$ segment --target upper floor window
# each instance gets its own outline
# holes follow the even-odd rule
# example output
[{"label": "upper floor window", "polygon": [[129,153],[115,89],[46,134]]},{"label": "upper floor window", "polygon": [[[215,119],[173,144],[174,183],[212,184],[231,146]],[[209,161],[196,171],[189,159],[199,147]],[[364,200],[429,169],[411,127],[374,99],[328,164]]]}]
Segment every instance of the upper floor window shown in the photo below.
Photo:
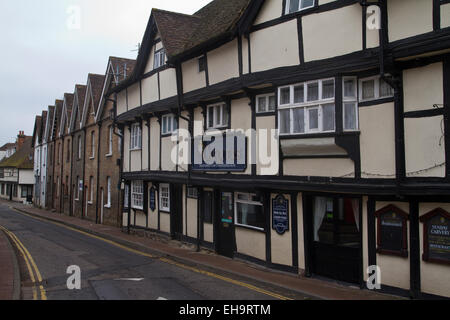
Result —
[{"label": "upper floor window", "polygon": [[310,133],[331,132],[335,132],[335,86],[334,79],[321,80],[302,83],[279,88],[279,123],[280,133],[285,135],[290,134],[303,134]]},{"label": "upper floor window", "polygon": [[108,131],[109,136],[108,143],[108,152],[107,156],[111,156],[113,152],[113,126],[109,126]]},{"label": "upper floor window", "polygon": [[358,115],[358,106],[357,97],[358,93],[357,86],[357,81],[355,77],[344,77],[343,80],[343,129],[346,131],[358,130],[359,126]]},{"label": "upper floor window", "polygon": [[170,114],[168,115],[163,115],[161,121],[162,121],[161,126],[161,131],[162,135],[171,134],[175,132],[178,128],[178,124],[177,119],[174,114]]},{"label": "upper floor window", "polygon": [[95,133],[93,130],[91,133],[91,159],[94,159],[95,157]]},{"label": "upper floor window", "polygon": [[202,72],[206,70],[206,56],[203,56],[198,59],[198,71],[201,72]]},{"label": "upper floor window", "polygon": [[131,149],[133,150],[137,150],[141,149],[142,143],[142,135],[141,128],[140,124],[133,124],[131,130]]},{"label": "upper floor window", "polygon": [[154,69],[156,69],[162,67],[164,64],[165,66],[165,58],[166,60],[165,53],[165,49],[163,48],[155,52],[154,57]]},{"label": "upper floor window", "polygon": [[229,109],[227,105],[228,104],[222,103],[221,104],[217,104],[208,106],[207,109],[207,128],[209,129],[216,128],[220,128],[227,127],[229,122]]},{"label": "upper floor window", "polygon": [[79,160],[81,159],[82,151],[82,143],[81,136],[78,136],[78,150],[77,159]]},{"label": "upper floor window", "polygon": [[392,87],[385,81],[379,76],[376,76],[367,78],[360,79],[359,84],[359,98],[360,102],[375,100],[385,98],[393,97],[394,91]]},{"label": "upper floor window", "polygon": [[265,95],[260,95],[256,97],[256,107],[257,113],[260,113],[271,112],[275,111],[276,105],[276,99],[275,94],[267,94]]},{"label": "upper floor window", "polygon": [[111,178],[109,177],[107,177],[107,202],[106,207],[111,207]]},{"label": "upper floor window", "polygon": [[288,14],[296,12],[309,8],[314,7],[315,3],[315,0],[287,0],[286,3],[286,14]]}]

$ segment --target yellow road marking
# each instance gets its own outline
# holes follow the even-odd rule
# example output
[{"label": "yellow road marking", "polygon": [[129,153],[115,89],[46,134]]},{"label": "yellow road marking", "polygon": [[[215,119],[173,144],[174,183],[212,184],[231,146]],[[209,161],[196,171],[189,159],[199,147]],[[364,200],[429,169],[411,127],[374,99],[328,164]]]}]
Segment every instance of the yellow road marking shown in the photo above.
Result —
[{"label": "yellow road marking", "polygon": [[[33,259],[23,250],[23,249],[27,250],[25,248],[14,234],[2,226],[0,226],[0,229],[4,231],[7,236],[13,241],[25,260],[26,264],[30,277],[31,280],[33,284],[32,291],[33,289],[33,300],[37,300],[37,296],[36,281],[32,268],[30,265],[30,261],[29,258]],[[40,286],[41,292],[41,299],[46,300],[45,290],[42,285]],[[35,267],[35,271],[37,271],[36,275],[40,276],[39,270]],[[44,292],[44,295],[42,295],[42,292]],[[34,266],[35,266],[34,261],[33,262]],[[42,281],[41,279],[40,282]]]},{"label": "yellow road marking", "polygon": [[[190,271],[208,276],[249,289],[253,291],[267,295],[280,300],[293,300],[293,299],[265,290],[244,282],[236,280],[226,277],[210,272],[185,265],[166,258],[158,258],[159,261],[179,267]],[[14,208],[10,207],[13,210],[23,215],[27,216],[31,218],[56,225],[73,231],[101,241],[105,242],[122,249],[136,254],[150,258],[155,258],[155,256],[146,253],[141,251],[130,248],[110,240],[73,228],[58,222],[56,222],[27,214]]]}]

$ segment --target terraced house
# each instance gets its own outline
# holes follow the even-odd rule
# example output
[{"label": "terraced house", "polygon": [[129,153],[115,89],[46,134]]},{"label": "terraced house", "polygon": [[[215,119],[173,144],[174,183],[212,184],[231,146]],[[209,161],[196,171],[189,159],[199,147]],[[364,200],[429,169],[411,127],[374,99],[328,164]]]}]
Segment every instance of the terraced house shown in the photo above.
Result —
[{"label": "terraced house", "polygon": [[[382,0],[376,1],[340,0],[215,0],[194,14],[188,15],[153,9],[133,73],[107,94],[116,94],[117,124],[123,132],[122,163],[126,209],[123,218],[123,226],[156,231],[212,248],[222,255],[247,259],[271,267],[312,276],[322,276],[365,286],[369,266],[379,266],[383,290],[414,296],[450,296],[449,278],[450,164],[449,159],[450,143],[450,4],[446,1],[422,0]],[[234,129],[246,134],[234,149],[231,143],[214,143]],[[264,133],[261,129],[275,129],[276,134]],[[186,144],[196,152],[185,151]]]}]

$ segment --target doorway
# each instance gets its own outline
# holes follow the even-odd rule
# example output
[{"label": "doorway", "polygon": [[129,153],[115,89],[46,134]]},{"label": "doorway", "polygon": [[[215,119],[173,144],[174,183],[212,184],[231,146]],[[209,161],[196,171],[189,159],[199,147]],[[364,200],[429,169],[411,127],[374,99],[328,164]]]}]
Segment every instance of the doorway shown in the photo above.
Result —
[{"label": "doorway", "polygon": [[183,185],[172,185],[171,190],[171,217],[170,221],[171,227],[171,238],[178,240],[182,240],[183,236]]},{"label": "doorway", "polygon": [[234,196],[232,192],[216,192],[216,199],[218,199],[214,202],[218,205],[215,206],[216,217],[215,221],[217,233],[217,242],[216,249],[218,254],[228,257],[233,258],[235,250],[234,227]]},{"label": "doorway", "polygon": [[104,207],[104,191],[102,187],[101,189],[101,198],[100,215],[100,221],[97,223],[102,224],[103,224]]},{"label": "doorway", "polygon": [[362,277],[362,259],[361,244],[362,240],[361,231],[361,199],[355,198],[320,196],[313,196],[308,199],[308,209],[310,217],[309,232],[310,269],[313,274],[330,278],[340,281],[357,284],[360,284]]}]

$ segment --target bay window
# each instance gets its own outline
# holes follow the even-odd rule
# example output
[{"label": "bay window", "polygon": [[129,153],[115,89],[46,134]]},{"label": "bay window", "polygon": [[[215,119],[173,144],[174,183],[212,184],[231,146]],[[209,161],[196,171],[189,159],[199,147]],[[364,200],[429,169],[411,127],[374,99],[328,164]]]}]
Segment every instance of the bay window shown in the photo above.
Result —
[{"label": "bay window", "polygon": [[235,198],[235,220],[237,225],[248,227],[260,230],[264,230],[265,226],[265,219],[264,210],[261,197],[255,194],[243,193],[236,193]]},{"label": "bay window", "polygon": [[355,77],[345,77],[343,80],[343,127],[345,131],[359,130],[358,117],[358,106],[357,99],[358,101],[357,94],[358,90],[357,89],[357,81]]},{"label": "bay window", "polygon": [[327,132],[335,132],[335,86],[334,79],[321,80],[302,83],[279,88],[279,123],[280,133],[285,135],[294,134],[301,134]]},{"label": "bay window", "polygon": [[160,187],[159,197],[160,201],[159,202],[160,210],[166,212],[170,212],[170,188],[169,184],[161,184]]},{"label": "bay window", "polygon": [[137,150],[141,149],[142,143],[142,135],[141,128],[140,124],[133,124],[131,130],[131,146],[130,146],[132,150]]},{"label": "bay window", "polygon": [[228,126],[229,118],[229,110],[227,104],[223,103],[219,104],[217,104],[208,106],[207,109],[207,127],[208,129],[215,128],[222,128]]},{"label": "bay window", "polygon": [[144,194],[143,185],[143,181],[133,181],[131,187],[131,202],[132,208],[140,210],[143,210],[143,200]]},{"label": "bay window", "polygon": [[394,96],[394,92],[392,87],[384,80],[379,76],[375,76],[373,77],[365,78],[360,80],[359,93],[359,100],[362,102],[380,99],[392,97]]}]

